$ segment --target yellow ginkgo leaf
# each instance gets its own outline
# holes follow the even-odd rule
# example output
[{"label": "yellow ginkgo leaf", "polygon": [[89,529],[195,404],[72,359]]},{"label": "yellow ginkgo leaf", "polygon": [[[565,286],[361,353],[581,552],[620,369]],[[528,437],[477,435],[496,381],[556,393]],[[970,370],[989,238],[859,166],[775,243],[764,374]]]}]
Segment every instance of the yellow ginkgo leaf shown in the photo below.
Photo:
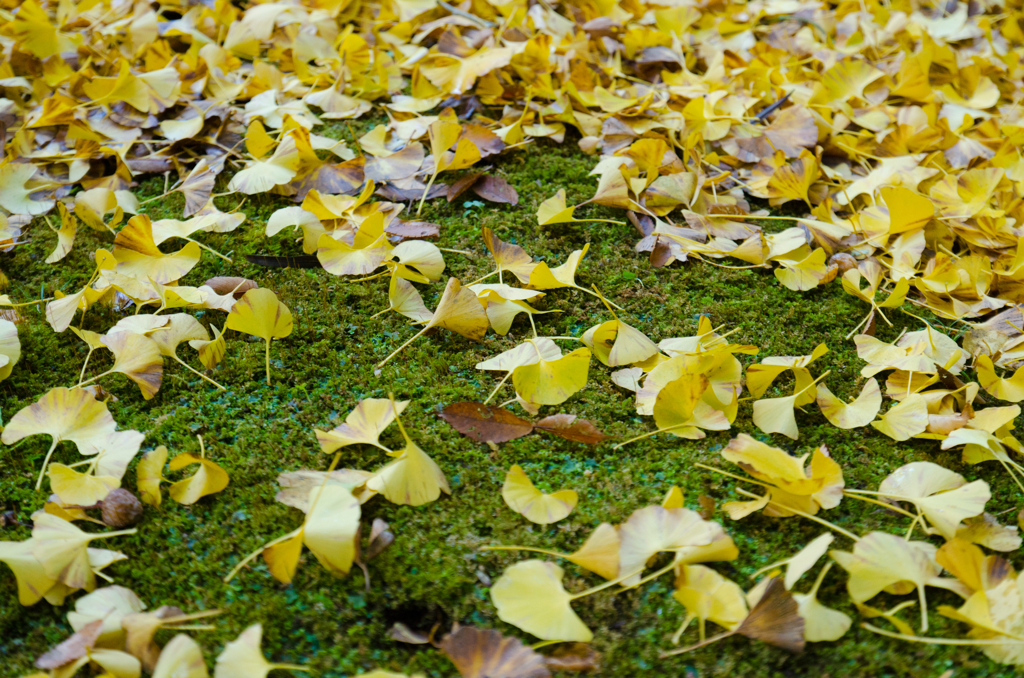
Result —
[{"label": "yellow ginkgo leaf", "polygon": [[594,530],[581,547],[565,557],[573,563],[609,580],[616,578],[619,574],[620,546],[620,540],[618,530],[608,523],[601,523]]},{"label": "yellow ginkgo leaf", "polygon": [[285,338],[293,332],[292,313],[277,297],[273,292],[265,288],[255,288],[247,291],[234,306],[228,317],[225,327],[264,339],[266,347],[266,373],[267,385],[270,386],[270,350],[271,340]]},{"label": "yellow ginkgo leaf", "polygon": [[987,355],[979,355],[975,361],[974,366],[977,372],[979,383],[983,389],[998,399],[1015,403],[1024,401],[1024,367],[1018,368],[1010,378],[1001,378],[996,373],[991,357]]},{"label": "yellow ginkgo leaf", "polygon": [[86,533],[71,523],[49,513],[37,513],[33,518],[32,553],[39,561],[47,575],[74,589],[85,589],[90,592],[95,586],[94,572],[88,552],[88,544],[94,540],[134,534],[135,529],[103,533]]},{"label": "yellow ginkgo leaf", "polygon": [[436,500],[442,491],[447,494],[452,493],[447,480],[438,465],[415,443],[410,439],[399,417],[395,417],[407,446],[402,450],[388,453],[394,460],[375,472],[366,481],[366,487],[384,496],[387,500],[397,504],[417,506]]},{"label": "yellow ginkgo leaf", "polygon": [[215,326],[211,326],[213,330],[214,338],[211,340],[189,340],[189,346],[197,350],[200,361],[207,370],[212,370],[222,361],[226,354],[226,340],[221,330]]},{"label": "yellow ginkgo leaf", "polygon": [[69,253],[73,246],[77,230],[77,226],[78,222],[76,218],[67,208],[63,202],[58,202],[57,204],[62,226],[56,232],[58,238],[58,242],[53,252],[45,259],[45,263],[50,264],[60,261]]},{"label": "yellow ginkgo leaf", "polygon": [[141,281],[152,280],[161,284],[167,284],[180,279],[200,261],[201,253],[199,245],[191,241],[183,248],[174,254],[166,254],[159,250],[154,240],[151,221],[147,215],[137,215],[128,221],[124,228],[117,234],[112,254],[117,263],[117,272]]},{"label": "yellow ginkgo leaf", "polygon": [[611,367],[626,366],[645,361],[659,352],[658,346],[641,332],[616,318],[603,324],[592,327],[583,334],[581,338],[584,344],[589,347],[600,362]]},{"label": "yellow ginkgo leaf", "polygon": [[833,508],[839,504],[843,496],[844,481],[842,471],[838,464],[828,456],[828,451],[824,446],[817,448],[813,453],[809,469],[805,469],[806,456],[796,458],[779,449],[760,442],[745,434],[733,439],[722,453],[724,458],[737,464],[752,476],[768,486],[769,492],[758,502],[725,503],[722,508],[734,519],[739,519],[764,507],[767,515],[787,517],[794,515],[787,507],[813,515],[823,508]]},{"label": "yellow ginkgo leaf", "polygon": [[838,640],[847,632],[852,624],[852,619],[844,613],[824,606],[817,600],[817,593],[825,576],[831,567],[832,563],[828,563],[821,571],[812,588],[807,594],[792,593],[793,599],[797,602],[799,615],[804,619],[804,639],[809,642],[826,642]]},{"label": "yellow ginkgo leaf", "polygon": [[163,479],[163,468],[167,461],[168,451],[166,447],[161,445],[143,455],[136,469],[137,477],[136,485],[143,503],[154,506],[159,506],[161,502],[160,483]]},{"label": "yellow ginkgo leaf", "polygon": [[827,255],[824,249],[818,248],[805,257],[799,259],[779,258],[774,260],[781,265],[772,270],[775,276],[783,286],[794,291],[805,291],[815,288],[829,277],[829,270],[826,264]]},{"label": "yellow ginkgo leaf", "polygon": [[328,233],[321,234],[317,242],[317,257],[324,269],[335,275],[367,275],[384,264],[393,254],[394,248],[386,238],[383,212],[375,212],[363,220],[354,235],[350,235],[351,242],[339,239]]},{"label": "yellow ginkgo leaf", "polygon": [[302,528],[278,539],[262,548],[262,555],[272,576],[283,584],[290,584],[297,571],[304,543],[304,532]]},{"label": "yellow ginkgo leaf", "polygon": [[6,564],[12,571],[16,579],[19,603],[24,606],[29,606],[33,605],[43,598],[54,586],[58,585],[57,579],[48,575],[43,566],[33,553],[34,541],[30,539],[21,542],[5,541],[0,541],[0,561]]},{"label": "yellow ginkgo leaf", "polygon": [[262,625],[258,623],[247,628],[233,641],[228,642],[221,653],[217,656],[214,672],[214,678],[265,678],[269,672],[276,669],[285,670],[305,670],[305,667],[289,664],[273,663],[269,662],[264,658],[261,647],[262,637]]},{"label": "yellow ginkgo leaf", "polygon": [[625,586],[633,585],[641,579],[642,571],[650,558],[660,552],[675,552],[688,547],[708,545],[725,533],[718,523],[703,520],[697,512],[684,508],[669,509],[656,505],[636,510],[619,528],[620,544],[620,559],[619,572]]},{"label": "yellow ginkgo leaf", "polygon": [[10,376],[16,363],[19,361],[21,354],[21,346],[18,334],[17,326],[9,320],[5,319],[0,319],[0,382]]},{"label": "yellow ginkgo leaf", "polygon": [[406,280],[397,276],[392,276],[389,285],[389,309],[394,311],[417,322],[428,322],[433,315],[426,307],[421,296],[414,286]]},{"label": "yellow ginkgo leaf", "polygon": [[847,586],[849,594],[855,603],[863,603],[883,591],[899,595],[917,591],[921,608],[921,632],[928,631],[928,621],[924,587],[937,578],[942,569],[936,562],[936,547],[926,542],[909,541],[900,536],[873,531],[855,542],[853,552],[830,551],[832,558],[850,574]]},{"label": "yellow ginkgo leaf", "polygon": [[53,463],[48,466],[47,474],[50,479],[51,488],[63,504],[74,506],[93,506],[101,501],[114,489],[120,487],[120,479],[110,476],[97,476],[90,473],[81,473],[62,464]]},{"label": "yellow ginkgo leaf", "polygon": [[152,678],[210,678],[201,648],[192,638],[184,634],[178,634],[168,642],[160,653],[158,661],[152,674]]},{"label": "yellow ginkgo leaf", "polygon": [[925,397],[918,393],[912,393],[896,405],[892,407],[878,420],[870,422],[872,427],[896,441],[901,442],[909,439],[923,432],[927,429],[929,422],[927,401]]},{"label": "yellow ginkgo leaf", "polygon": [[524,281],[530,288],[542,290],[555,289],[566,287],[574,288],[602,299],[603,302],[615,308],[619,307],[592,291],[577,285],[575,278],[578,266],[589,250],[589,242],[582,249],[573,251],[563,264],[551,269],[546,262],[539,262],[532,270],[528,280]]},{"label": "yellow ginkgo leaf", "polygon": [[527,283],[533,270],[536,265],[521,246],[505,242],[499,239],[490,228],[484,227],[482,233],[484,243],[494,259],[497,266],[496,272],[499,277],[499,283],[503,283],[503,272],[508,271],[512,273],[523,283]]},{"label": "yellow ginkgo leaf", "polygon": [[544,226],[562,223],[597,222],[615,223],[619,224],[623,223],[612,220],[595,218],[581,219],[575,218],[573,214],[577,206],[566,207],[566,194],[565,189],[559,189],[557,193],[540,204],[537,213],[538,225]]},{"label": "yellow ginkgo leaf", "polygon": [[418,337],[434,327],[440,327],[475,341],[480,341],[484,336],[489,326],[487,316],[476,295],[471,289],[463,287],[457,278],[450,278],[436,309],[430,319],[422,329],[376,366],[380,368]]},{"label": "yellow ginkgo leaf", "polygon": [[579,348],[555,360],[541,359],[534,363],[519,366],[514,369],[512,375],[514,387],[517,393],[524,401],[538,405],[557,405],[565,401],[583,388],[587,382],[591,352],[588,348]]},{"label": "yellow ginkgo leaf", "polygon": [[74,610],[67,613],[68,622],[76,632],[88,624],[98,620],[102,622],[97,643],[102,645],[124,647],[125,633],[120,622],[126,615],[143,611],[146,607],[134,592],[122,586],[112,585],[98,589],[76,600]]},{"label": "yellow ginkgo leaf", "polygon": [[907,232],[923,229],[935,215],[935,205],[930,199],[903,186],[885,186],[880,189],[879,193],[888,208],[890,222],[889,235],[894,236]]},{"label": "yellow ginkgo leaf", "polygon": [[884,479],[879,487],[878,494],[892,500],[909,502],[915,505],[936,531],[948,540],[954,538],[963,520],[983,513],[985,506],[991,495],[988,484],[980,480],[969,483],[959,474],[931,462],[913,462],[900,467]]},{"label": "yellow ginkgo leaf", "polygon": [[218,465],[202,456],[196,456],[190,453],[180,453],[172,459],[168,467],[172,471],[176,471],[193,464],[200,464],[199,468],[194,475],[172,484],[169,489],[169,493],[172,499],[182,504],[189,505],[193,504],[205,496],[219,492],[226,488],[230,479],[227,473]]},{"label": "yellow ginkgo leaf", "polygon": [[674,598],[686,608],[687,614],[679,629],[673,637],[673,641],[677,643],[682,634],[694,619],[698,619],[699,629],[699,639],[702,643],[706,638],[705,622],[711,621],[728,630],[736,628],[746,617],[748,612],[747,605],[743,590],[735,583],[709,568],[701,565],[688,565],[683,567],[676,583]]},{"label": "yellow ginkgo leaf", "polygon": [[43,434],[52,436],[52,444],[44,460],[36,487],[38,490],[50,458],[59,443],[63,440],[74,442],[82,455],[94,455],[106,448],[111,435],[116,432],[116,425],[105,403],[96,400],[89,391],[82,389],[55,388],[48,392],[35,403],[20,410],[10,419],[0,436],[0,441],[9,446],[30,435]]},{"label": "yellow ginkgo leaf", "polygon": [[311,508],[306,517],[303,529],[303,542],[325,569],[336,575],[343,575],[348,573],[356,556],[357,538],[361,513],[360,503],[346,487],[332,483],[310,490],[310,501]]},{"label": "yellow ginkgo leaf", "polygon": [[276,143],[265,130],[265,128],[259,119],[254,119],[246,130],[245,139],[246,150],[257,160],[261,159],[275,147]]},{"label": "yellow ginkgo leaf", "polygon": [[823,415],[832,425],[845,429],[851,429],[866,426],[872,422],[880,409],[882,401],[881,391],[876,380],[872,378],[867,381],[856,399],[848,403],[842,401],[831,393],[825,384],[818,385],[816,397],[817,403]]},{"label": "yellow ginkgo leaf", "polygon": [[543,640],[589,642],[593,637],[592,633],[571,608],[570,602],[574,599],[562,586],[563,570],[555,564],[537,560],[525,560],[508,567],[491,588],[490,593],[500,619]]},{"label": "yellow ginkgo leaf", "polygon": [[342,447],[358,444],[369,444],[387,451],[391,451],[379,443],[379,436],[385,428],[395,421],[397,414],[401,414],[411,401],[396,401],[393,405],[391,400],[386,398],[369,398],[360,401],[346,417],[345,423],[330,431],[315,429],[317,439],[325,453],[335,452]]},{"label": "yellow ginkgo leaf", "polygon": [[393,276],[419,283],[438,282],[446,266],[440,249],[432,243],[422,240],[407,240],[400,243],[392,249],[385,264]]},{"label": "yellow ginkgo leaf", "polygon": [[687,438],[700,437],[704,435],[697,429],[694,415],[709,384],[707,377],[703,374],[684,374],[677,379],[668,383],[658,392],[652,412],[659,432],[668,432],[678,436]]},{"label": "yellow ginkgo leaf", "polygon": [[549,495],[543,493],[535,487],[520,466],[513,464],[506,476],[502,490],[502,497],[509,507],[532,522],[542,525],[558,522],[568,516],[576,506],[578,499],[577,493],[572,490],[562,490]]},{"label": "yellow ginkgo leaf", "polygon": [[100,340],[114,354],[115,360],[114,365],[107,371],[80,384],[81,386],[101,378],[107,374],[118,373],[123,374],[138,385],[145,401],[152,399],[161,386],[163,375],[163,360],[159,346],[147,336],[126,331],[109,334]]}]

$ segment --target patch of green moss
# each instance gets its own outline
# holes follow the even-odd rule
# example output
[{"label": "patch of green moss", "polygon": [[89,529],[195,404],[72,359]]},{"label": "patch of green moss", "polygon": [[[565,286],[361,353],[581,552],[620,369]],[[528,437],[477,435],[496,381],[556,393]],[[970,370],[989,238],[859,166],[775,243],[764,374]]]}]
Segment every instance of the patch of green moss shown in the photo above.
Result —
[{"label": "patch of green moss", "polygon": [[[214,275],[242,275],[276,291],[294,313],[295,332],[272,346],[272,386],[263,382],[263,344],[231,333],[227,360],[212,376],[229,389],[224,393],[170,362],[157,398],[145,402],[132,384],[117,374],[101,381],[119,400],[110,406],[118,425],[146,433],[145,450],[164,443],[174,452],[197,451],[196,434],[204,437],[208,454],[231,474],[228,489],[187,508],[167,499],[159,509],[148,508],[137,535],[108,543],[130,557],[107,570],[118,583],[132,588],[151,608],[170,603],[188,610],[225,608],[215,631],[195,634],[211,658],[249,623],[263,622],[266,654],[279,661],[308,663],[320,677],[339,678],[378,668],[437,676],[454,675],[451,663],[431,647],[402,645],[387,639],[386,631],[396,620],[422,630],[459,621],[529,638],[497,619],[487,589],[508,565],[528,555],[478,551],[487,544],[517,544],[571,551],[602,521],[619,522],[679,484],[692,508],[703,493],[720,503],[737,498],[735,481],[695,468],[695,462],[726,467],[719,452],[731,437],[744,431],[798,454],[825,444],[844,469],[848,487],[871,488],[898,465],[925,458],[992,485],[991,513],[1016,508],[1016,489],[998,467],[967,467],[932,441],[896,443],[869,428],[846,432],[830,426],[813,405],[799,415],[800,441],[764,435],[751,424],[751,402],[743,402],[734,429],[691,442],[660,434],[615,451],[609,443],[593,448],[538,434],[504,444],[496,452],[459,435],[435,415],[448,403],[485,398],[497,381],[473,365],[529,337],[529,323],[521,316],[507,338],[491,334],[479,345],[442,331],[420,339],[377,374],[372,367],[415,331],[397,314],[369,317],[387,306],[386,281],[350,282],[317,270],[263,269],[245,263],[244,253],[298,253],[289,236],[264,237],[265,222],[286,199],[254,195],[240,207],[249,219],[235,233],[202,235],[202,242],[234,259],[231,264],[208,254],[184,282],[196,285]],[[625,309],[621,317],[655,339],[694,334],[700,315],[736,331],[732,339],[761,347],[761,355],[805,355],[823,341],[831,348],[815,371],[830,369],[827,385],[842,398],[859,391],[861,362],[845,335],[868,310],[834,283],[807,293],[788,292],[765,270],[724,270],[697,261],[655,270],[632,248],[638,237],[631,225],[592,223],[538,228],[534,214],[538,203],[565,187],[570,205],[593,195],[592,160],[570,147],[538,142],[500,160],[495,169],[519,191],[519,206],[466,206],[471,198],[429,201],[420,218],[442,224],[442,247],[472,251],[472,255],[445,253],[449,273],[467,282],[489,273],[492,264],[478,234],[484,225],[554,265],[589,242],[578,282],[597,285]],[[371,564],[369,592],[357,569],[345,579],[332,578],[307,554],[291,587],[278,584],[259,560],[227,585],[221,579],[244,555],[300,524],[300,513],[274,501],[280,472],[327,466],[312,429],[336,426],[360,399],[389,393],[413,401],[404,418],[412,437],[439,462],[452,484],[452,496],[420,508],[395,506],[378,497],[363,507],[365,519],[383,518],[396,534],[396,542]],[[657,659],[684,615],[666,578],[636,590],[582,599],[574,607],[595,632],[594,646],[603,654],[603,675],[772,676],[933,676],[955,667],[957,676],[1012,675],[973,649],[909,645],[854,628],[839,642],[813,644],[799,657],[740,637],[670,661]],[[40,307],[24,310],[28,321],[19,328],[24,353],[11,378],[0,384],[0,407],[6,419],[53,387],[75,385],[87,349],[71,332],[53,334]],[[56,238],[38,222],[31,241],[2,259],[14,299],[25,300],[79,288],[89,278],[95,249],[112,245],[109,234],[82,231],[68,260],[54,267],[42,263]],[[68,634],[64,608],[18,606],[13,577],[0,569],[0,677],[27,674],[35,657]],[[825,529],[810,521],[752,516],[737,523],[716,512],[742,551],[737,561],[713,566],[746,587],[754,570],[787,555]],[[612,384],[608,370],[593,360],[588,387],[569,401],[544,413],[569,412],[591,420],[608,434],[625,439],[655,428],[650,418],[637,417],[629,394]],[[581,502],[570,518],[550,527],[531,525],[505,506],[499,494],[505,471],[516,462],[545,489],[576,488]],[[49,440],[39,437],[0,450],[0,493],[4,507],[27,517],[46,497],[31,490]],[[578,291],[555,290],[540,305],[561,312],[537,317],[538,330],[547,335],[576,335],[609,317],[599,301]],[[904,522],[873,506],[846,500],[822,516],[853,532],[905,530]],[[939,604],[959,604],[955,595],[929,588],[933,635],[963,636],[965,628],[933,613]],[[826,581],[820,599],[857,618],[845,594],[845,575],[836,568]],[[357,447],[344,449],[342,466],[372,470],[386,461],[379,449]],[[183,202],[178,193],[145,206],[152,218],[179,217]],[[87,313],[84,326],[101,332],[121,316],[100,307]],[[889,340],[920,322],[896,312],[892,328],[879,324],[879,338]],[[595,577],[565,563],[570,591],[595,584]],[[158,177],[140,185],[140,198],[161,195],[165,184]],[[587,205],[576,215],[618,219],[622,214]],[[97,352],[86,375],[99,374],[111,359]],[[222,313],[196,313],[204,324],[223,326]],[[70,444],[61,444],[56,461],[78,460]],[[421,290],[432,308],[443,284]],[[28,529],[6,529],[3,539],[25,539]],[[336,125],[327,133],[352,140],[348,126]],[[785,395],[791,383],[781,379],[768,395]],[[383,444],[400,445],[398,430],[387,431]],[[198,367],[194,351],[183,345],[180,356]],[[238,196],[218,198],[221,209],[233,209]]]}]

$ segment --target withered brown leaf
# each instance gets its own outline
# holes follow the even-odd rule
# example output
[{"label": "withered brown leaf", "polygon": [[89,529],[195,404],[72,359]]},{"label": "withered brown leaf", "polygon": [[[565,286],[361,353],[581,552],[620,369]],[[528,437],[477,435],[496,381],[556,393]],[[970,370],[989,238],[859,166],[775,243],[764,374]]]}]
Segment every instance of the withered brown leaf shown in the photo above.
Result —
[{"label": "withered brown leaf", "polygon": [[578,419],[576,415],[570,414],[556,414],[544,418],[534,423],[534,429],[549,433],[571,441],[592,445],[596,445],[609,437],[598,430],[592,422],[584,419]]},{"label": "withered brown leaf", "polygon": [[462,626],[455,629],[441,641],[440,647],[454,664],[463,678],[548,678],[551,674],[545,663],[545,658],[516,638],[506,637],[496,630],[483,630],[470,626]]},{"label": "withered brown leaf", "polygon": [[440,416],[462,434],[476,441],[497,443],[510,441],[527,435],[533,431],[533,424],[500,407],[490,406],[480,403],[464,401],[450,405],[443,410]]}]

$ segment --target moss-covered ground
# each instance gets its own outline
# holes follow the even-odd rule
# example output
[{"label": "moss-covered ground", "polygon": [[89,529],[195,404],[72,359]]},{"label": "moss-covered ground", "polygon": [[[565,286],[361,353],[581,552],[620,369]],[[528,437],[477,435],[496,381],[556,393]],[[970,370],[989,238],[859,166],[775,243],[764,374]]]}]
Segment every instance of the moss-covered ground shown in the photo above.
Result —
[{"label": "moss-covered ground", "polygon": [[[233,257],[233,265],[207,254],[184,282],[197,285],[214,275],[245,275],[274,290],[294,313],[295,331],[272,347],[273,385],[264,384],[263,343],[231,333],[227,362],[212,375],[229,390],[219,392],[179,366],[168,362],[161,391],[149,402],[120,374],[101,381],[119,399],[110,406],[119,426],[145,432],[144,450],[163,443],[174,452],[197,451],[196,434],[204,436],[208,453],[232,475],[229,488],[188,508],[169,501],[147,511],[136,535],[107,543],[130,557],[107,572],[153,608],[170,603],[189,611],[223,607],[216,630],[196,634],[211,660],[247,624],[263,622],[266,654],[278,661],[307,662],[318,676],[340,678],[379,668],[431,676],[453,676],[454,668],[438,650],[392,642],[385,633],[395,621],[423,631],[457,621],[524,635],[496,618],[487,586],[524,554],[480,552],[487,544],[520,544],[572,551],[600,521],[619,522],[679,484],[693,509],[703,494],[720,503],[737,498],[735,481],[695,468],[695,462],[724,466],[719,450],[740,431],[799,454],[824,443],[844,469],[847,487],[872,488],[894,468],[914,460],[931,460],[993,485],[992,514],[1016,508],[1017,493],[998,467],[969,467],[931,441],[896,443],[869,428],[846,432],[831,426],[812,405],[798,417],[800,441],[762,434],[751,423],[751,402],[743,402],[733,429],[693,442],[660,435],[614,451],[535,434],[503,445],[496,451],[461,436],[436,415],[447,403],[485,398],[497,381],[473,365],[529,337],[529,324],[522,315],[506,338],[491,333],[478,345],[443,331],[419,340],[377,374],[372,366],[413,333],[406,320],[392,313],[369,318],[387,305],[386,279],[353,283],[319,270],[265,269],[246,264],[244,253],[298,253],[288,237],[265,238],[266,219],[287,200],[259,195],[242,206],[248,221],[233,234],[203,236],[203,242]],[[834,283],[804,294],[783,289],[768,270],[723,270],[697,261],[655,270],[634,249],[634,227],[592,222],[539,229],[534,215],[539,202],[565,187],[570,205],[593,195],[592,159],[571,144],[538,143],[501,158],[494,167],[520,192],[519,206],[466,205],[476,197],[427,203],[422,218],[442,224],[440,246],[471,251],[471,256],[446,253],[447,273],[468,281],[488,273],[492,264],[479,235],[483,225],[553,264],[590,242],[579,276],[581,284],[596,284],[625,309],[622,317],[654,339],[694,334],[701,314],[736,331],[731,340],[760,346],[761,356],[806,354],[823,341],[831,351],[816,365],[832,371],[826,383],[843,398],[861,388],[860,361],[846,335],[867,310]],[[384,518],[397,536],[394,544],[370,564],[370,592],[358,571],[335,579],[306,554],[293,585],[280,586],[260,560],[227,585],[221,579],[245,554],[300,524],[301,513],[274,501],[277,475],[283,471],[327,467],[312,430],[336,426],[361,398],[387,396],[413,400],[404,417],[410,433],[448,475],[453,495],[419,508],[397,506],[378,498],[363,506],[366,519]],[[937,676],[952,668],[956,676],[1011,675],[974,649],[913,645],[875,636],[857,625],[839,642],[812,644],[799,656],[738,637],[672,660],[657,659],[684,615],[667,576],[636,591],[597,594],[574,605],[593,631],[606,676]],[[24,353],[12,376],[0,385],[0,407],[5,420],[53,387],[75,385],[87,348],[73,333],[54,334],[39,308],[26,309],[27,322],[18,326]],[[111,246],[110,237],[82,231],[71,255],[58,266],[42,263],[56,240],[42,222],[34,224],[31,242],[0,258],[15,300],[79,288],[89,278],[94,250]],[[28,674],[35,656],[70,633],[65,608],[18,606],[13,576],[0,568],[0,677]],[[755,515],[733,523],[718,509],[715,514],[738,543],[740,559],[714,567],[746,587],[752,572],[793,552],[825,528],[799,518],[781,520]],[[630,394],[612,384],[608,369],[593,360],[588,386],[562,406],[547,409],[585,416],[610,435],[624,439],[655,428],[651,419],[636,416]],[[575,488],[581,500],[571,517],[550,527],[532,525],[503,505],[500,489],[506,470],[516,462],[545,490]],[[46,498],[32,488],[49,441],[41,435],[0,451],[0,505],[27,518]],[[598,301],[577,291],[557,290],[541,303],[561,313],[537,317],[542,335],[576,335],[609,317]],[[877,507],[847,500],[824,516],[853,532],[905,530],[903,518]],[[966,628],[934,613],[939,604],[959,604],[955,595],[929,588],[932,634],[962,636]],[[845,592],[845,573],[835,568],[823,587],[821,599],[857,618]],[[341,466],[373,470],[385,460],[375,447],[349,447]],[[152,218],[180,217],[182,198],[177,194],[145,206]],[[598,582],[594,576],[566,563],[566,588],[579,591]],[[95,309],[86,318],[86,327],[102,331],[120,317],[111,309]],[[879,323],[878,336],[888,340],[920,322],[896,312],[893,329]],[[142,182],[140,198],[161,194],[163,179]],[[6,528],[0,537],[16,541],[30,536],[27,528]],[[577,216],[620,217],[611,211],[585,206]],[[62,444],[55,460],[77,461],[73,445]],[[443,284],[422,291],[427,306],[435,305]],[[199,313],[203,324],[223,326],[220,312]],[[99,374],[110,356],[94,355],[88,374]],[[782,379],[767,395],[786,395],[792,383]],[[401,445],[394,426],[381,439],[388,446]],[[198,367],[194,351],[183,344],[179,355]],[[236,206],[236,195],[217,199],[223,210]],[[134,488],[133,468],[124,482]],[[913,624],[917,610],[904,613]]]}]

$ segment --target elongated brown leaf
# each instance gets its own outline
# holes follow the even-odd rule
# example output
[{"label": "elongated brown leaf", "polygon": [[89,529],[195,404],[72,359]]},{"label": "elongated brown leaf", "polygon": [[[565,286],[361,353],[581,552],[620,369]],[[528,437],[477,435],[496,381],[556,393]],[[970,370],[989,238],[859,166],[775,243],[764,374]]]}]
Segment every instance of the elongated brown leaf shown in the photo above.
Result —
[{"label": "elongated brown leaf", "polygon": [[385,232],[390,242],[397,244],[406,240],[425,239],[437,240],[440,234],[440,225],[435,223],[420,221],[403,221],[395,219],[386,227]]},{"label": "elongated brown leaf", "polygon": [[504,204],[518,205],[519,197],[515,189],[503,178],[499,176],[485,175],[480,180],[473,184],[472,189],[474,193],[488,201]]},{"label": "elongated brown leaf", "polygon": [[257,283],[252,280],[240,277],[215,277],[207,280],[204,285],[209,287],[215,292],[220,295],[232,293],[235,298],[241,298],[246,291],[258,287]]},{"label": "elongated brown leaf", "polygon": [[551,655],[545,657],[545,662],[549,669],[566,672],[580,672],[595,673],[600,671],[601,654],[585,643],[573,643],[569,644],[559,644]]},{"label": "elongated brown leaf", "polygon": [[55,669],[86,655],[89,650],[94,646],[101,633],[103,625],[103,619],[88,623],[65,640],[42,655],[35,662],[36,667],[42,669]]},{"label": "elongated brown leaf", "polygon": [[534,423],[534,429],[542,431],[572,441],[592,445],[596,445],[609,437],[599,431],[593,423],[584,419],[578,419],[574,414],[556,414],[544,418]]},{"label": "elongated brown leaf", "polygon": [[450,405],[443,410],[440,416],[461,433],[476,441],[497,443],[510,441],[527,435],[533,431],[533,424],[501,408],[480,403],[464,401]]},{"label": "elongated brown leaf", "polygon": [[472,172],[460,178],[448,187],[447,194],[447,202],[451,203],[475,185],[483,175],[482,172]]}]

